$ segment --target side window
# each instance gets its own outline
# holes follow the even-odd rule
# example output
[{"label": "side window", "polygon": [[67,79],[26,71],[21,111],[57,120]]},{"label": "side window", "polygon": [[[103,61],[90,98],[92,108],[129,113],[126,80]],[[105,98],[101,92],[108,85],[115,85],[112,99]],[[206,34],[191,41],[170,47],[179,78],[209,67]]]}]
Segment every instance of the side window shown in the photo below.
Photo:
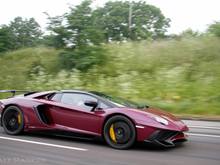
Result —
[{"label": "side window", "polygon": [[57,102],[60,102],[62,95],[61,93],[57,93],[55,94],[49,98],[49,100]]},{"label": "side window", "polygon": [[104,109],[110,108],[109,107],[109,106],[102,102],[99,103],[99,108]]},{"label": "side window", "polygon": [[92,110],[91,109],[91,107],[87,106],[84,104],[86,100],[87,101],[96,101],[97,103],[97,99],[91,96],[86,94],[76,93],[64,93],[61,99],[61,101],[62,103],[76,106],[80,107],[88,111]]}]

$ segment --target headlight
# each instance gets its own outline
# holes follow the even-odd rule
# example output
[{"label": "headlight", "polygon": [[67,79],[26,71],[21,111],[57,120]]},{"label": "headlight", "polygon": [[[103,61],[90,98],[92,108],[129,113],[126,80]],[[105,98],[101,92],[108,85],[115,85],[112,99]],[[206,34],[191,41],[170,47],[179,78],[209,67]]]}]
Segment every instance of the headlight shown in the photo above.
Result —
[{"label": "headlight", "polygon": [[163,125],[168,125],[168,120],[165,119],[161,117],[157,116],[155,117],[154,117],[156,121]]}]

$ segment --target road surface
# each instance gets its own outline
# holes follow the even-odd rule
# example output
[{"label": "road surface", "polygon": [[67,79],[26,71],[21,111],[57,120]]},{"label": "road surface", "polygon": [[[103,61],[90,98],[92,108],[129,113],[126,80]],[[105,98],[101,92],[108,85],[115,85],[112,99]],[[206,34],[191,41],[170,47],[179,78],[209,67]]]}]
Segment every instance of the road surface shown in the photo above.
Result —
[{"label": "road surface", "polygon": [[118,165],[172,165],[220,165],[220,122],[190,121],[185,120],[184,122],[190,127],[189,137],[189,141],[182,145],[175,148],[168,149],[156,148],[153,146],[138,144],[133,148],[129,150],[116,150],[109,147],[103,142],[87,140],[81,140],[72,138],[33,134],[27,134],[20,136],[10,136],[5,134],[2,128],[0,128],[0,165],[44,165]]}]

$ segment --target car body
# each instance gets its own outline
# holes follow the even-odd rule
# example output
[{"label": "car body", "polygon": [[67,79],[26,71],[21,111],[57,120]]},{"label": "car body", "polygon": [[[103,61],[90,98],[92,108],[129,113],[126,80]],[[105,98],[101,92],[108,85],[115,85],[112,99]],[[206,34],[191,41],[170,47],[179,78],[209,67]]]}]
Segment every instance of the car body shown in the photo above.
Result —
[{"label": "car body", "polygon": [[27,132],[36,131],[60,131],[74,133],[78,135],[100,137],[104,139],[111,147],[119,149],[125,149],[131,147],[136,141],[141,142],[148,142],[167,147],[172,147],[178,142],[183,142],[187,140],[187,136],[184,132],[188,131],[188,127],[183,122],[167,112],[154,108],[146,106],[138,107],[138,104],[121,99],[112,97],[98,92],[90,92],[79,90],[63,90],[59,91],[30,92],[22,95],[18,95],[7,99],[0,100],[1,127],[2,125],[6,133],[13,135],[21,133],[23,131]]}]

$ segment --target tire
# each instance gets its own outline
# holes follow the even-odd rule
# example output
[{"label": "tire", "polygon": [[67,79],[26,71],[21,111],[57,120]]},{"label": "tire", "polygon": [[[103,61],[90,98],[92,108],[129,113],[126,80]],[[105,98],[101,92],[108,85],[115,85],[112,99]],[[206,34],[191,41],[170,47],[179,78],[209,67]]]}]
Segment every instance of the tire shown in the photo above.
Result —
[{"label": "tire", "polygon": [[2,124],[4,129],[7,134],[12,135],[17,135],[22,133],[24,128],[24,119],[22,111],[17,107],[15,106],[10,106],[6,108],[3,114],[2,119]]},{"label": "tire", "polygon": [[120,115],[116,115],[107,120],[107,121],[104,126],[103,135],[105,140],[107,144],[113,148],[118,149],[127,149],[131,147],[132,147],[136,140],[136,131],[134,125],[127,117]]}]

